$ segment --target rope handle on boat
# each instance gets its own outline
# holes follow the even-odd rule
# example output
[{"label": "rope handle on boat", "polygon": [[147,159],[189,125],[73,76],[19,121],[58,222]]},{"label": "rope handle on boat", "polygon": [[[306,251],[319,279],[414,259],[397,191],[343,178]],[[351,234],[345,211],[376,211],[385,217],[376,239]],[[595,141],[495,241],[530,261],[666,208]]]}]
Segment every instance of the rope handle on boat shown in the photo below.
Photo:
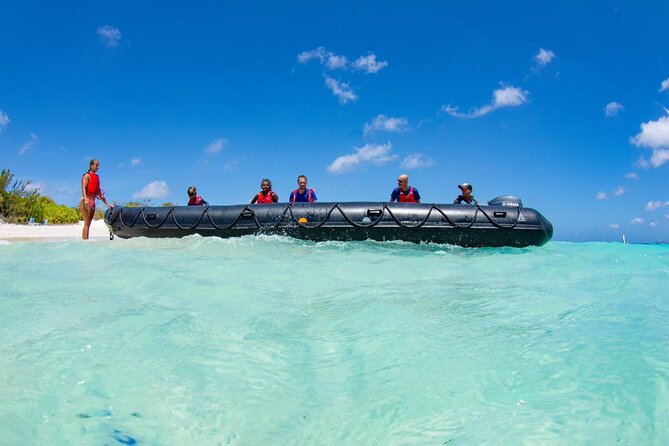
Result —
[{"label": "rope handle on boat", "polygon": [[440,214],[451,227],[462,229],[471,228],[476,222],[478,213],[481,212],[492,225],[501,229],[513,229],[518,224],[520,216],[520,208],[516,207],[516,214],[515,221],[509,225],[504,225],[495,221],[481,206],[477,204],[474,216],[470,223],[463,225],[458,225],[441,209],[435,204],[431,204],[426,216],[419,222],[414,224],[405,223],[398,219],[385,202],[377,219],[368,223],[357,223],[346,214],[339,203],[335,203],[327,212],[324,219],[316,224],[304,223],[293,214],[292,203],[288,203],[284,208],[278,220],[273,224],[263,226],[259,221],[253,209],[246,205],[234,221],[227,225],[218,225],[209,213],[209,206],[205,206],[197,221],[189,226],[179,223],[174,214],[175,206],[171,207],[167,213],[158,224],[150,224],[147,218],[144,207],[135,215],[131,223],[124,222],[122,214],[123,207],[114,215],[113,209],[110,213],[110,226],[118,219],[122,227],[133,227],[140,216],[147,227],[154,229],[162,227],[170,216],[177,227],[183,230],[191,230],[198,227],[206,214],[209,223],[215,228],[226,230],[234,228],[242,218],[252,216],[257,229],[261,231],[268,229],[276,230],[285,218],[299,226],[309,229],[319,228],[327,223],[334,210],[338,210],[346,222],[353,227],[360,228],[367,228],[376,226],[382,221],[387,213],[399,228],[419,228],[425,225],[434,211]]}]

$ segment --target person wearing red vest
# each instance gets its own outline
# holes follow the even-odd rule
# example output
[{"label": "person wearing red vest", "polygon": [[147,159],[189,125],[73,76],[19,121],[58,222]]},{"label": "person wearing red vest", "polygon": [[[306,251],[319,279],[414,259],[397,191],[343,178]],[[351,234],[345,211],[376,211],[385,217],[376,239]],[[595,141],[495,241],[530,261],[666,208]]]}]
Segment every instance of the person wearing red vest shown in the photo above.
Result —
[{"label": "person wearing red vest", "polygon": [[187,193],[189,197],[188,206],[209,206],[208,202],[204,200],[201,196],[197,195],[196,186],[192,186],[188,188]]},{"label": "person wearing red vest", "polygon": [[391,195],[390,202],[398,201],[399,202],[420,203],[420,195],[417,188],[408,185],[408,176],[403,174],[398,177],[398,187],[394,189]]},{"label": "person wearing red vest", "polygon": [[307,177],[304,175],[300,175],[297,180],[298,187],[299,188],[290,193],[289,202],[293,203],[296,202],[316,202],[317,198],[315,192],[311,189],[307,189]]},{"label": "person wearing red vest", "polygon": [[86,241],[89,237],[90,224],[93,219],[95,212],[95,199],[99,197],[108,208],[113,208],[113,206],[109,205],[105,197],[104,192],[100,186],[100,180],[97,174],[100,164],[98,159],[92,159],[89,164],[89,171],[82,176],[81,184],[82,188],[82,198],[80,202],[80,207],[84,222],[82,233],[82,238]]},{"label": "person wearing red vest", "polygon": [[251,204],[275,203],[279,201],[279,197],[276,193],[272,191],[272,185],[269,179],[266,178],[261,181],[261,191],[252,198]]}]

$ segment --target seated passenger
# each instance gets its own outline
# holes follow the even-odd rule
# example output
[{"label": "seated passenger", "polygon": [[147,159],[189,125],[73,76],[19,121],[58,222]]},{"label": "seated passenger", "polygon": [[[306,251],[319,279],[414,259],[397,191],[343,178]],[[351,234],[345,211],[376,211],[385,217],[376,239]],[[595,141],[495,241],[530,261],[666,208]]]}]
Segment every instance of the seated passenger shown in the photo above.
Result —
[{"label": "seated passenger", "polygon": [[279,197],[276,193],[272,191],[271,181],[266,178],[261,181],[261,191],[252,198],[251,205],[256,203],[260,204],[267,203],[275,203],[279,201]]},{"label": "seated passenger", "polygon": [[315,193],[312,188],[307,190],[307,177],[304,175],[300,175],[297,179],[298,188],[291,193],[289,198],[289,202],[316,202],[317,198]]},{"label": "seated passenger", "polygon": [[393,190],[391,194],[390,202],[398,201],[399,202],[411,202],[420,203],[420,195],[417,189],[408,185],[408,176],[403,174],[398,177],[398,187]]},{"label": "seated passenger", "polygon": [[472,185],[465,182],[457,186],[461,190],[461,194],[453,201],[453,204],[472,205],[478,205],[477,201],[471,193],[472,191]]},{"label": "seated passenger", "polygon": [[201,196],[197,195],[196,186],[192,186],[188,188],[187,193],[189,197],[188,206],[209,206],[208,202],[204,200]]}]

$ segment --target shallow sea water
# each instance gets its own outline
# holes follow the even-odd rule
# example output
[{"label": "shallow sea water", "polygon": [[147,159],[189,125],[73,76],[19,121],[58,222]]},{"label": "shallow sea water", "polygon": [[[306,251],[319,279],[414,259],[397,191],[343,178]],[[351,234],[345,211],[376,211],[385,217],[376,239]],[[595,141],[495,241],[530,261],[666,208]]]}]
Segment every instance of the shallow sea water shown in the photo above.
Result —
[{"label": "shallow sea water", "polygon": [[645,444],[669,445],[669,246],[552,242],[543,247],[472,249],[435,245],[365,242],[314,243],[279,237],[249,237],[225,240],[195,236],[181,239],[3,244],[0,249],[0,444],[9,444],[296,445]]}]

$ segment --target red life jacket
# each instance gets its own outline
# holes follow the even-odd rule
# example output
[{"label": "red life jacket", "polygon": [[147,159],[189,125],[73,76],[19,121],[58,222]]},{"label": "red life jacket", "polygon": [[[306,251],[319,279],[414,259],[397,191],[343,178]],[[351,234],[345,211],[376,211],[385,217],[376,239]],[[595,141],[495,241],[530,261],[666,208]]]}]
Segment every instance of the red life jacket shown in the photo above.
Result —
[{"label": "red life jacket", "polygon": [[188,205],[191,206],[203,206],[204,204],[201,196],[193,196],[195,197],[190,197],[189,200]]},{"label": "red life jacket", "polygon": [[266,194],[265,195],[262,191],[258,193],[258,197],[257,202],[258,204],[262,204],[264,203],[269,204],[273,203],[272,196],[272,192],[271,190]]},{"label": "red life jacket", "polygon": [[[308,198],[308,202],[313,202],[313,189],[309,189],[307,192]],[[296,202],[296,196],[298,192],[298,189],[297,189],[293,191],[292,196],[291,202]]]},{"label": "red life jacket", "polygon": [[96,197],[100,195],[100,183],[99,176],[95,173],[91,171],[87,172],[89,176],[89,180],[86,189],[87,195],[92,196],[96,196]]},{"label": "red life jacket", "polygon": [[400,202],[410,202],[415,203],[416,201],[414,195],[414,188],[410,187],[408,194],[402,193],[404,192],[400,190],[400,192],[398,200]]}]

